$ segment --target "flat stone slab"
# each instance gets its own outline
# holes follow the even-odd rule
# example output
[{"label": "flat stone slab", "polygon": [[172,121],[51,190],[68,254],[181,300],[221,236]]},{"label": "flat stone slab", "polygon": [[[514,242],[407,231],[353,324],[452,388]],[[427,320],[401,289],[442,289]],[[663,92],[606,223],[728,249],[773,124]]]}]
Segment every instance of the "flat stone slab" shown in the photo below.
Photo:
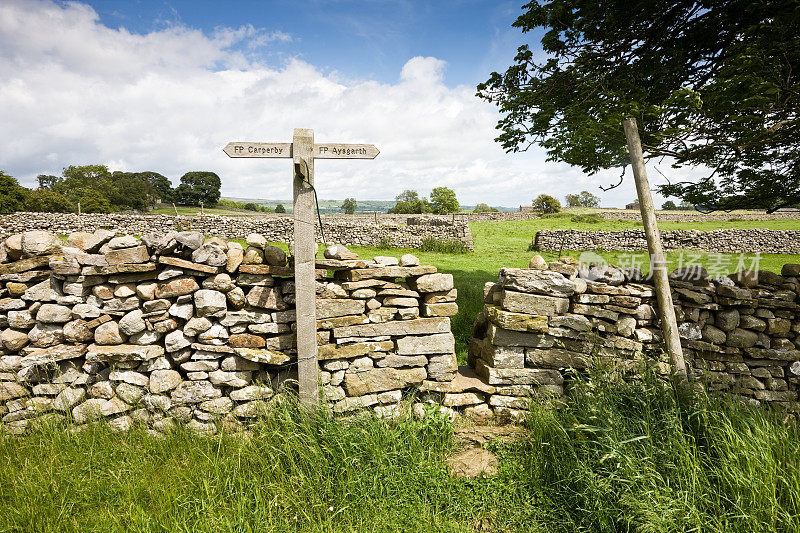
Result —
[{"label": "flat stone slab", "polygon": [[396,266],[355,269],[342,272],[344,278],[348,281],[358,281],[376,278],[401,278],[419,276],[438,272],[435,266],[423,265],[423,266],[405,267]]},{"label": "flat stone slab", "polygon": [[364,324],[334,328],[333,333],[335,338],[356,337],[396,336],[415,335],[425,335],[441,333],[450,333],[450,319],[446,317],[419,318],[418,319],[371,324]]},{"label": "flat stone slab", "polygon": [[104,346],[91,344],[86,351],[86,362],[129,361],[146,361],[164,356],[165,352],[163,346],[155,345],[148,345],[144,346],[136,345],[112,345]]},{"label": "flat stone slab", "polygon": [[63,260],[63,256],[51,256],[37,256],[24,259],[15,262],[3,264],[0,264],[0,274],[13,274],[36,269],[49,265],[51,259],[58,261]]},{"label": "flat stone slab", "polygon": [[87,353],[87,345],[83,344],[60,344],[46,348],[39,348],[31,350],[26,356],[21,359],[21,363],[23,367],[52,363],[82,357]]},{"label": "flat stone slab", "polygon": [[217,267],[198,263],[174,257],[159,257],[159,263],[179,268],[186,269],[209,274],[217,274],[224,271],[224,267]]},{"label": "flat stone slab", "polygon": [[425,391],[449,393],[460,393],[468,391],[478,391],[493,395],[496,391],[496,387],[487,383],[477,375],[472,367],[466,366],[460,366],[454,379],[449,382],[425,381],[420,388],[421,391]]},{"label": "flat stone slab", "polygon": [[276,365],[281,365],[288,362],[293,358],[279,351],[262,348],[235,348],[236,355],[249,361],[265,364]]},{"label": "flat stone slab", "polygon": [[334,344],[327,344],[318,347],[318,360],[345,359],[359,357],[366,355],[373,352],[386,352],[393,349],[394,345],[393,341],[375,341],[371,342],[338,345]]},{"label": "flat stone slab", "polygon": [[147,262],[149,263],[112,265],[106,266],[87,266],[82,268],[81,275],[87,276],[92,275],[109,275],[125,273],[131,273],[148,272],[156,270],[156,263]]},{"label": "flat stone slab", "polygon": [[360,260],[347,260],[325,259],[316,259],[316,268],[330,270],[338,270],[361,269],[366,268],[366,261]]}]

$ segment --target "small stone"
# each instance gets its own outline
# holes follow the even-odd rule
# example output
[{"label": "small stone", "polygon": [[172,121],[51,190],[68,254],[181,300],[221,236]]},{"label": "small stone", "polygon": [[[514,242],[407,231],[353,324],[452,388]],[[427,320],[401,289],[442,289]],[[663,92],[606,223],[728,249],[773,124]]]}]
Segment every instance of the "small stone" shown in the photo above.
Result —
[{"label": "small stone", "polygon": [[541,255],[534,255],[529,262],[529,268],[537,270],[547,270],[548,268],[547,263]]},{"label": "small stone", "polygon": [[420,260],[415,255],[409,254],[405,254],[400,257],[399,266],[406,267],[418,266],[420,264]]},{"label": "small stone", "polygon": [[3,347],[10,352],[17,352],[25,346],[30,340],[27,333],[11,329],[5,329],[0,336],[0,342],[2,342]]},{"label": "small stone", "polygon": [[167,352],[176,352],[191,345],[191,342],[189,341],[181,330],[176,330],[167,334],[164,340],[165,348]]},{"label": "small stone", "polygon": [[156,370],[150,373],[149,384],[149,388],[152,393],[157,394],[172,390],[178,386],[182,381],[181,374],[174,370]]},{"label": "small stone", "polygon": [[399,261],[398,258],[390,256],[376,256],[372,259],[375,263],[381,266],[392,266],[399,265]]},{"label": "small stone", "polygon": [[118,249],[129,248],[137,246],[140,243],[136,237],[129,235],[125,235],[123,236],[115,237],[109,240],[107,244],[110,249]]},{"label": "small stone", "polygon": [[[231,243],[227,251],[226,272],[232,273],[236,271],[243,262],[244,255],[244,251],[238,243]],[[231,246],[234,244],[238,245],[235,247]]]},{"label": "small stone", "polygon": [[193,252],[191,257],[193,262],[219,267],[227,265],[227,253],[218,246],[211,244],[206,244]]},{"label": "small stone", "polygon": [[145,375],[139,372],[131,371],[112,371],[109,375],[109,381],[120,381],[142,387],[147,386],[149,382],[149,378]]},{"label": "small stone", "polygon": [[223,292],[227,292],[237,287],[227,273],[221,273],[207,278],[202,283],[202,287],[205,289],[209,289]]},{"label": "small stone", "polygon": [[186,324],[183,329],[184,334],[188,336],[193,337],[211,328],[212,324],[210,320],[204,317],[192,317]]},{"label": "small stone", "polygon": [[226,299],[225,295],[221,292],[215,290],[205,289],[200,289],[194,295],[194,302],[197,316],[202,317],[209,316],[216,317],[220,317],[224,316],[227,310]]},{"label": "small stone", "polygon": [[94,335],[91,329],[87,327],[86,321],[78,319],[77,320],[73,320],[64,324],[63,329],[64,341],[71,343],[79,343],[91,341]]},{"label": "small stone", "polygon": [[264,253],[262,249],[257,247],[249,246],[244,253],[242,264],[248,265],[253,264],[263,264],[264,260]]},{"label": "small stone", "polygon": [[127,336],[134,335],[143,332],[146,328],[146,324],[143,317],[143,311],[137,309],[128,313],[121,318],[118,326],[121,333]]},{"label": "small stone", "polygon": [[251,246],[257,247],[262,249],[267,246],[267,242],[266,238],[262,235],[257,233],[251,233],[246,236],[246,245]]},{"label": "small stone", "polygon": [[121,284],[116,286],[113,293],[114,296],[120,298],[127,298],[136,295],[136,289],[135,284],[131,283],[127,283],[125,284]]},{"label": "small stone", "polygon": [[49,232],[38,230],[24,232],[21,237],[21,248],[24,255],[29,256],[39,256],[55,254],[60,252],[63,244],[59,238]]},{"label": "small stone", "polygon": [[175,240],[190,250],[195,250],[201,247],[204,242],[204,235],[198,231],[185,231],[174,234]]},{"label": "small stone", "polygon": [[240,287],[236,287],[226,293],[226,298],[231,308],[236,309],[240,309],[245,306],[246,301],[246,297],[242,288]]},{"label": "small stone", "polygon": [[344,260],[353,260],[358,259],[358,255],[350,251],[346,246],[339,244],[336,244],[329,246],[325,249],[323,254],[325,258],[329,259]]},{"label": "small stone", "polygon": [[159,284],[156,290],[155,296],[158,298],[175,298],[184,295],[191,294],[200,289],[199,286],[193,277],[179,277],[181,278],[172,279],[164,283]]},{"label": "small stone", "polygon": [[430,292],[441,292],[453,289],[453,278],[452,274],[434,273],[436,274],[425,274],[415,279],[412,284],[412,287],[419,292],[427,293]]},{"label": "small stone", "polygon": [[99,345],[117,345],[122,344],[126,341],[119,330],[119,326],[114,320],[100,325],[94,331],[94,335],[95,343]]},{"label": "small stone", "polygon": [[286,265],[287,261],[287,256],[285,252],[280,248],[275,246],[266,246],[264,249],[264,262],[269,265],[282,267]]}]

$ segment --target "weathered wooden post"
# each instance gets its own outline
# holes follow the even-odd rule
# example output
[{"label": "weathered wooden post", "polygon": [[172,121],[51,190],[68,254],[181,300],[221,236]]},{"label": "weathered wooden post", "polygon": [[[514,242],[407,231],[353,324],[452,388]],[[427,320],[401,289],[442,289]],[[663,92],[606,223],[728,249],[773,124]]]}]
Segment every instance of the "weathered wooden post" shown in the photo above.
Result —
[{"label": "weathered wooden post", "polygon": [[663,336],[671,364],[672,379],[679,393],[685,393],[688,388],[688,375],[681,345],[668,277],[667,268],[645,166],[640,138],[635,117],[623,120],[623,125],[627,141],[648,248],[657,299],[658,313],[661,320]]},{"label": "weathered wooden post", "polygon": [[313,131],[308,129],[294,129],[292,149],[294,166],[293,195],[295,296],[296,300],[298,371],[299,390],[301,403],[305,405],[316,405],[318,401],[318,364],[317,359],[315,291],[315,262],[314,171],[314,148]]},{"label": "weathered wooden post", "polygon": [[294,269],[297,324],[298,379],[300,399],[303,405],[311,407],[318,405],[318,373],[316,325],[315,234],[314,159],[373,159],[380,153],[373,144],[314,144],[313,129],[294,129],[293,143],[229,142],[223,150],[230,158],[293,158],[293,169]]}]

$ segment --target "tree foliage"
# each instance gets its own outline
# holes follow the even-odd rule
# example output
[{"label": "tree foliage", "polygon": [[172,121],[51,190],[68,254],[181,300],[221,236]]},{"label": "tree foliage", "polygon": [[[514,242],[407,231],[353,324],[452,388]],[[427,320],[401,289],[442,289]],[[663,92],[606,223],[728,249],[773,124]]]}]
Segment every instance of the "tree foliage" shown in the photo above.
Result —
[{"label": "tree foliage", "polygon": [[600,200],[597,196],[587,191],[582,191],[578,194],[567,194],[565,197],[568,207],[598,207]]},{"label": "tree foliage", "polygon": [[27,190],[18,183],[17,179],[0,170],[0,213],[7,213],[19,211],[23,209]]},{"label": "tree foliage", "polygon": [[532,206],[535,211],[541,214],[555,213],[560,211],[561,205],[557,199],[551,196],[545,194],[541,194],[532,202]]},{"label": "tree foliage", "polygon": [[203,205],[207,207],[213,207],[219,201],[220,197],[221,180],[216,173],[208,171],[195,171],[184,174],[180,179],[181,183],[175,190],[175,196],[178,202],[184,205]]},{"label": "tree foliage", "polygon": [[663,203],[661,208],[663,209],[661,210],[676,210],[678,209],[676,205],[673,200],[668,200]]},{"label": "tree foliage", "polygon": [[460,206],[455,193],[453,190],[447,187],[434,187],[430,194],[430,202],[433,213],[442,214],[456,213],[460,211]]},{"label": "tree foliage", "polygon": [[421,198],[417,192],[412,190],[406,190],[395,198],[397,203],[387,212],[395,214],[414,214],[431,213],[432,209],[427,199]]},{"label": "tree foliage", "polygon": [[283,204],[277,204],[274,211],[276,213],[286,213],[286,210]]},{"label": "tree foliage", "polygon": [[478,204],[477,204],[473,211],[474,213],[493,212],[499,212],[499,210],[495,208],[490,207],[488,204],[484,203],[480,203]]},{"label": "tree foliage", "polygon": [[674,167],[691,166],[712,169],[697,182],[678,182],[658,187],[661,194],[677,197],[709,209],[763,208],[769,211],[800,202],[800,8],[795,0],[635,0],[601,3],[582,0],[545,0],[526,4],[513,26],[525,32],[545,27],[541,43],[546,57],[539,58],[527,45],[520,47],[513,63],[503,74],[492,73],[488,81],[478,86],[478,96],[496,103],[502,112],[497,139],[507,151],[525,150],[536,142],[546,150],[550,160],[567,162],[591,173],[629,163],[620,122],[628,116],[637,117],[646,159],[669,157]]},{"label": "tree foliage", "polygon": [[47,189],[40,188],[28,192],[25,199],[25,210],[32,212],[52,212],[63,213],[76,211],[76,207],[70,199],[58,192]]},{"label": "tree foliage", "polygon": [[355,198],[346,198],[341,205],[341,209],[347,214],[354,214],[357,206],[357,202]]}]

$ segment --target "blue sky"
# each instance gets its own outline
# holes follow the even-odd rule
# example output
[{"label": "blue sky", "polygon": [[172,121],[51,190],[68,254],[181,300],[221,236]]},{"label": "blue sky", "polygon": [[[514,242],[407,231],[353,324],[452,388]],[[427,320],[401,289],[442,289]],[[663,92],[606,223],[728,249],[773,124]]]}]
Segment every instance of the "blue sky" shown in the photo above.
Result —
[{"label": "blue sky", "polygon": [[[526,204],[543,192],[560,198],[585,189],[601,197],[602,206],[622,206],[636,198],[632,179],[606,193],[599,186],[616,183],[621,169],[611,169],[591,177],[565,164],[549,162],[536,146],[524,153],[506,154],[495,141],[498,108],[475,97],[476,85],[510,64],[520,43],[527,42],[536,50],[541,33],[523,34],[510,26],[521,12],[522,1],[456,0],[445,1],[309,0],[304,2],[128,1],[0,0],[0,160],[0,169],[35,187],[37,174],[59,174],[67,165],[106,164],[113,170],[161,172],[177,185],[184,172],[206,169],[220,174],[224,196],[255,198],[291,198],[291,168],[280,160],[229,159],[221,150],[229,141],[289,142],[293,128],[312,128],[318,142],[373,143],[380,149],[380,157],[371,161],[319,160],[316,166],[317,188],[322,199],[390,200],[408,188],[426,196],[434,186],[450,186],[464,206],[479,203],[510,207]],[[674,181],[691,178],[691,172],[661,168]],[[651,184],[663,179],[652,170]]]},{"label": "blue sky", "polygon": [[387,83],[396,81],[401,68],[410,57],[431,56],[447,61],[444,81],[449,87],[461,84],[475,85],[487,79],[489,72],[507,67],[519,45],[526,41],[534,45],[538,43],[537,32],[524,35],[510,25],[520,15],[522,2],[483,0],[417,1],[405,0],[343,0],[265,1],[242,0],[237,2],[140,0],[136,1],[88,1],[98,13],[103,24],[144,34],[177,24],[199,29],[210,34],[218,27],[237,27],[248,24],[268,32],[278,32],[287,40],[277,39],[262,47],[251,49],[244,45],[238,47],[252,57],[277,66],[290,57],[297,57],[327,71],[333,70],[350,79],[373,79]]}]

